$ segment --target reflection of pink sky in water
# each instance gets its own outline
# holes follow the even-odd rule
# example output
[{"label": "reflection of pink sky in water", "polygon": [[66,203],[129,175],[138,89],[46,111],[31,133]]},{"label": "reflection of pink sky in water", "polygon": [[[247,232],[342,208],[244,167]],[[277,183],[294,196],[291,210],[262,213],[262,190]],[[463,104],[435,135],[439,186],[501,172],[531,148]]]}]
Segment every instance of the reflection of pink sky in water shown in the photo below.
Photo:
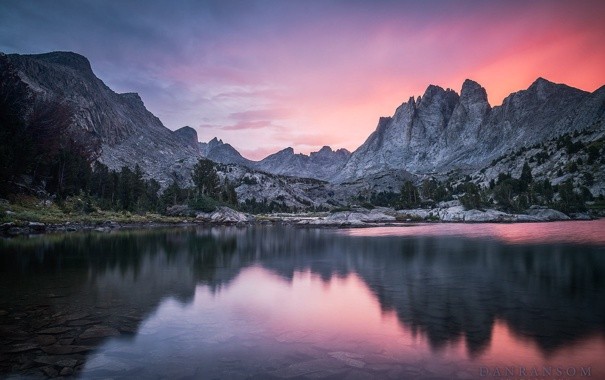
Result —
[{"label": "reflection of pink sky in water", "polygon": [[555,375],[555,368],[560,367],[564,369],[574,368],[580,373],[580,367],[586,368],[591,367],[593,378],[600,378],[605,377],[605,363],[602,358],[605,351],[605,337],[594,336],[556,350],[546,357],[540,351],[536,343],[527,338],[518,335],[508,327],[505,322],[497,320],[493,326],[491,343],[488,349],[478,359],[482,366],[490,368],[523,367],[529,370],[534,367],[541,373],[543,367],[551,366]]},{"label": "reflection of pink sky in water", "polygon": [[511,244],[538,243],[566,243],[605,244],[605,218],[595,221],[571,221],[540,223],[513,223],[509,224],[495,223],[483,223],[473,224],[469,229],[469,224],[459,223],[425,224],[389,227],[346,229],[342,232],[351,236],[368,236],[372,237],[381,236],[457,236],[472,238],[492,238]]},{"label": "reflection of pink sky in water", "polygon": [[[378,302],[364,283],[353,273],[343,278],[334,276],[328,282],[308,271],[295,273],[291,284],[284,279],[261,268],[256,267],[245,270],[229,287],[228,294],[221,294],[221,297],[227,297],[230,304],[249,315],[257,317],[261,312],[273,331],[304,331],[335,336],[363,338],[366,342],[382,346],[386,337],[397,337],[395,344],[403,339],[407,344],[416,343],[426,346],[418,335],[415,339],[410,332],[401,328],[393,311],[382,311]],[[256,284],[253,288],[245,284]]]},{"label": "reflection of pink sky in water", "polygon": [[198,286],[193,303],[185,306],[171,300],[165,301],[156,314],[145,323],[140,332],[145,336],[146,330],[166,327],[173,333],[174,326],[188,326],[190,339],[199,342],[220,340],[226,334],[258,348],[272,346],[283,355],[294,355],[303,345],[313,350],[323,351],[326,357],[338,351],[352,354],[351,358],[369,365],[382,362],[422,368],[430,367],[437,373],[478,377],[481,366],[491,371],[497,368],[513,368],[517,371],[522,367],[527,369],[548,367],[577,368],[590,366],[594,379],[605,374],[605,363],[601,358],[605,352],[605,339],[601,336],[595,336],[576,342],[545,355],[533,340],[518,335],[503,321],[495,320],[490,345],[475,357],[469,357],[464,337],[447,344],[433,353],[423,332],[415,332],[399,321],[394,311],[382,310],[378,301],[364,282],[355,273],[342,277],[333,276],[326,281],[308,271],[295,273],[291,282],[261,267],[252,267],[243,270],[231,284],[214,293],[204,286]]}]

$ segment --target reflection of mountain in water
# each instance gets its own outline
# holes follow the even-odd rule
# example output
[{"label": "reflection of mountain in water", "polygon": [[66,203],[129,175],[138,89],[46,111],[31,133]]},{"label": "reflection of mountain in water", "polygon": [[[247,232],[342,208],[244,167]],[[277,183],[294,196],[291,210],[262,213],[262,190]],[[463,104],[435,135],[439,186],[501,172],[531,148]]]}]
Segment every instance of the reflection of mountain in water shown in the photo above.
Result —
[{"label": "reflection of mountain in water", "polygon": [[532,338],[546,352],[561,346],[596,330],[605,331],[602,273],[605,269],[605,261],[595,251],[577,252],[573,247],[532,247],[506,246],[496,242],[444,239],[429,237],[392,242],[392,249],[377,257],[367,259],[364,264],[356,268],[379,299],[383,308],[393,308],[404,325],[425,332],[435,349],[464,335],[471,353],[478,353],[490,343],[493,320],[498,319],[506,321],[516,333]]},{"label": "reflection of mountain in water", "polygon": [[51,235],[28,239],[0,240],[0,373],[13,372],[36,376],[40,375],[39,368],[51,368],[44,375],[53,376],[58,374],[51,364],[69,359],[76,373],[90,352],[108,338],[118,335],[128,337],[137,332],[142,322],[157,309],[164,298],[172,297],[184,303],[193,300],[196,284],[203,283],[214,292],[237,276],[242,266],[235,254],[235,237],[220,231],[197,233],[172,233],[158,230],[142,232],[123,232],[108,234],[85,234]]},{"label": "reflection of mountain in water", "polygon": [[[74,323],[66,315],[80,314],[81,320],[114,328],[123,334],[136,332],[142,320],[155,311],[164,298],[173,297],[185,303],[192,300],[196,285],[203,284],[215,292],[228,285],[244,267],[257,263],[291,280],[296,271],[310,270],[325,280],[355,272],[366,282],[385,310],[394,310],[404,327],[426,335],[434,349],[465,336],[471,354],[477,354],[489,344],[495,319],[505,320],[514,332],[535,341],[546,354],[564,345],[591,334],[605,332],[605,252],[603,247],[551,244],[510,246],[497,241],[433,236],[399,237],[351,237],[329,230],[266,227],[241,229],[231,228],[202,229],[51,236],[25,240],[0,241],[0,310],[7,311],[0,321],[20,334],[7,333],[7,327],[0,331],[0,344],[9,348],[39,340],[41,330],[59,326],[71,328],[50,345],[4,354],[14,356],[1,360],[3,373],[16,367],[26,372],[29,367],[18,361],[25,357],[35,357],[43,352],[53,354],[62,341],[76,347],[93,347],[105,339],[82,339],[82,334],[90,325]],[[86,350],[82,350],[80,359],[85,361]],[[15,324],[14,315],[22,316]]]},{"label": "reflection of mountain in water", "polygon": [[334,275],[344,275],[351,272],[357,272],[377,297],[383,309],[395,310],[401,323],[407,328],[426,334],[435,349],[464,336],[471,354],[477,354],[489,344],[495,319],[506,321],[515,333],[536,341],[545,353],[595,332],[605,332],[605,259],[603,247],[579,246],[561,244],[527,245],[507,245],[496,241],[434,236],[400,237],[351,237],[334,234],[320,234],[313,237],[314,231],[305,231],[309,236],[296,232],[282,240],[285,246],[280,249],[286,253],[280,257],[262,257],[262,264],[289,278],[296,271],[309,269],[327,279]]}]

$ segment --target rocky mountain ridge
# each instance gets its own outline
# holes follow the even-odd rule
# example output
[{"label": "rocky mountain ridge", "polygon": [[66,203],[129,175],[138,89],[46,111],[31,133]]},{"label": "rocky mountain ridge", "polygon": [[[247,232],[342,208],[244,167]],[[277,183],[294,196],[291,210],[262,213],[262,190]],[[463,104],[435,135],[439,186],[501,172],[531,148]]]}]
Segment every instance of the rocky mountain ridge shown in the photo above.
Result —
[{"label": "rocky mountain ridge", "polygon": [[273,154],[256,163],[255,167],[260,170],[272,173],[286,175],[294,175],[302,177],[314,178],[329,181],[339,172],[349,159],[351,153],[345,149],[332,150],[330,146],[323,146],[318,152],[312,152],[308,155],[302,154],[295,154],[293,149],[290,147]]},{"label": "rocky mountain ridge", "polygon": [[505,98],[501,106],[491,107],[487,100],[487,92],[475,81],[465,80],[460,96],[453,90],[430,85],[421,97],[410,99],[397,108],[393,116],[380,118],[377,128],[359,148],[355,150],[335,181],[342,182],[390,169],[405,169],[416,174],[444,172],[454,169],[479,169],[495,158],[511,150],[541,142],[569,132],[581,131],[596,124],[601,129],[605,127],[605,86],[591,93],[539,78],[527,89],[512,94]]},{"label": "rocky mountain ridge", "polygon": [[245,158],[234,148],[229,144],[224,142],[216,137],[215,137],[207,143],[199,142],[198,145],[199,153],[204,157],[216,162],[227,164],[234,164],[243,165],[247,167],[254,167],[254,162]]},{"label": "rocky mountain ridge", "polygon": [[[380,191],[398,192],[405,180],[418,182],[429,175],[443,179],[470,174],[475,182],[486,185],[502,171],[518,172],[525,161],[529,161],[535,176],[547,178],[573,179],[576,184],[586,186],[596,196],[605,192],[602,161],[586,164],[589,145],[597,146],[596,154],[603,154],[601,141],[605,130],[605,86],[591,93],[539,78],[527,89],[509,95],[500,106],[491,107],[485,89],[470,79],[463,83],[461,93],[430,84],[422,96],[412,97],[396,109],[393,116],[380,118],[376,129],[361,146],[352,153],[344,149],[335,150],[326,146],[308,155],[294,153],[293,148],[286,148],[259,161],[248,160],[229,144],[217,138],[205,143],[198,142],[196,130],[187,126],[171,132],[147,109],[137,93],[116,94],[94,75],[89,61],[81,55],[67,52],[55,52],[38,55],[6,55],[31,92],[42,98],[62,100],[73,109],[73,126],[85,132],[86,139],[99,141],[98,159],[112,169],[138,164],[148,177],[155,178],[165,187],[174,180],[185,186],[189,183],[192,168],[201,156],[226,165],[221,175],[236,185],[238,199],[281,203],[296,208],[337,206],[354,202],[354,198]],[[569,153],[565,158],[565,165],[579,164],[580,171],[569,172],[556,161],[562,157],[560,145],[553,140],[576,133],[574,142],[585,144],[586,150]],[[537,149],[547,149],[549,165],[536,161]],[[515,159],[500,160],[500,164],[494,165],[494,159],[514,155]],[[590,180],[583,179],[584,173],[597,170]],[[523,154],[513,153],[525,148]]]},{"label": "rocky mountain ridge", "polygon": [[[397,108],[393,116],[380,118],[376,129],[360,147],[352,153],[342,149],[334,151],[328,146],[309,155],[295,154],[292,148],[284,149],[256,162],[244,158],[236,149],[216,138],[203,146],[202,155],[217,162],[240,164],[255,170],[282,175],[315,178],[345,185],[364,182],[370,178],[383,178],[397,172],[410,173],[420,178],[429,175],[442,175],[452,171],[471,173],[487,167],[493,160],[523,148],[542,143],[570,133],[592,130],[597,132],[605,130],[605,86],[591,93],[560,84],[553,83],[543,78],[538,78],[528,89],[515,92],[504,99],[502,105],[493,107],[488,103],[486,90],[473,80],[466,80],[459,95],[453,90],[430,85],[422,96],[412,97]],[[391,189],[399,184],[393,182],[388,185]],[[521,171],[519,167],[512,171]]]},{"label": "rocky mountain ridge", "polygon": [[85,133],[83,138],[99,142],[100,149],[97,153],[100,161],[112,169],[118,170],[123,166],[133,167],[137,163],[147,175],[158,180],[162,185],[166,185],[175,177],[183,183],[189,176],[188,171],[197,161],[198,154],[196,148],[182,141],[182,132],[173,132],[166,128],[159,119],[146,109],[142,100],[138,94],[132,93],[117,94],[94,75],[89,61],[81,55],[69,52],[54,52],[45,54],[29,55],[7,54],[10,63],[15,67],[19,76],[32,93],[43,99],[56,100],[66,103],[72,109],[72,125]]},{"label": "rocky mountain ridge", "polygon": [[332,150],[330,146],[323,146],[318,152],[312,152],[308,155],[300,153],[295,154],[293,148],[289,147],[270,155],[259,161],[248,160],[244,157],[232,146],[215,137],[207,143],[200,142],[198,145],[200,153],[202,156],[219,163],[243,165],[251,169],[258,170],[273,174],[306,178],[311,178],[329,181],[345,165],[351,154],[350,152],[345,149]]}]

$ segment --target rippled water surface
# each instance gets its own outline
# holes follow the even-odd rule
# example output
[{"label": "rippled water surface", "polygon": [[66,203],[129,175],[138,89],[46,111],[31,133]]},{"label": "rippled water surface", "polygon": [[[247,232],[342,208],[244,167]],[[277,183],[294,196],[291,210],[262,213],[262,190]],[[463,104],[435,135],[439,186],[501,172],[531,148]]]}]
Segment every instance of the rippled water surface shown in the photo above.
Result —
[{"label": "rippled water surface", "polygon": [[421,378],[542,379],[605,378],[605,220],[527,224],[443,224],[348,230],[281,227],[224,227],[55,235],[0,240],[0,377],[52,377],[72,374],[82,378],[253,379],[307,378],[328,379],[409,379]]}]

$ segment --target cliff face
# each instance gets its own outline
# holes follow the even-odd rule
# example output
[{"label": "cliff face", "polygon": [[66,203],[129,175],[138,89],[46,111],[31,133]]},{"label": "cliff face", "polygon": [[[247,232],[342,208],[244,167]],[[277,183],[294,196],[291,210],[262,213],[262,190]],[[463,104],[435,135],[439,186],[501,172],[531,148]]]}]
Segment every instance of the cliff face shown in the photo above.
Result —
[{"label": "cliff face", "polygon": [[485,89],[471,80],[465,80],[460,95],[449,89],[445,90],[437,86],[429,86],[423,96],[416,99],[411,98],[397,109],[392,117],[381,118],[376,129],[352,155],[338,176],[337,181],[346,181],[382,171],[403,169],[418,174],[446,172],[452,169],[476,169],[486,166],[490,161],[508,151],[524,146],[529,146],[569,132],[580,131],[597,124],[604,126],[604,109],[602,89],[589,93],[539,78],[528,89],[511,94],[506,98],[501,106],[490,107]]},{"label": "cliff face", "polygon": [[166,185],[174,174],[183,181],[189,176],[187,172],[197,160],[199,155],[196,147],[189,142],[195,138],[189,133],[188,142],[183,139],[183,131],[177,133],[171,131],[162,124],[160,120],[147,110],[138,94],[134,93],[117,94],[95,76],[87,59],[80,55],[68,52],[54,52],[40,55],[8,55],[8,58],[17,71],[19,76],[32,92],[44,99],[53,99],[67,103],[73,111],[71,126],[86,132],[82,135],[88,139],[97,140],[100,144],[99,160],[112,169],[139,164],[145,173]]}]

